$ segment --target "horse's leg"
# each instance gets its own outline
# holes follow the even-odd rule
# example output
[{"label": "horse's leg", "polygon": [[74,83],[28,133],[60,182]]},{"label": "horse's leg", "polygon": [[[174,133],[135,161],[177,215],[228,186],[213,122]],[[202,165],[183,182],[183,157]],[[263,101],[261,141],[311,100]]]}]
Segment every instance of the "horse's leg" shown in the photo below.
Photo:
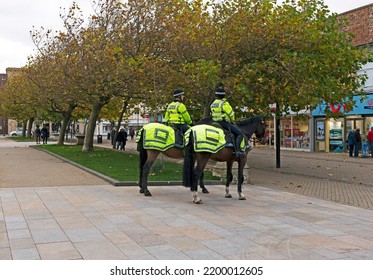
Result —
[{"label": "horse's leg", "polygon": [[148,189],[147,184],[148,186],[148,176],[151,168],[153,164],[159,153],[159,151],[153,151],[152,149],[151,153],[148,149],[148,157],[144,165],[143,164],[142,172],[140,188],[140,193],[142,193],[146,196],[152,196],[152,195]]},{"label": "horse's leg", "polygon": [[203,203],[201,199],[199,198],[197,190],[199,180],[203,173],[204,168],[205,168],[210,157],[210,154],[206,153],[197,153],[196,156],[197,165],[194,169],[193,175],[194,175],[193,185],[192,185],[191,189],[193,197],[193,202],[196,204],[201,204]]},{"label": "horse's leg", "polygon": [[226,164],[227,171],[226,178],[226,185],[225,192],[226,190],[225,198],[232,198],[232,196],[229,191],[229,186],[233,179],[232,169],[233,163],[233,161],[227,161]]},{"label": "horse's leg", "polygon": [[238,176],[237,189],[239,197],[239,200],[246,200],[246,199],[242,192],[242,186],[244,179],[243,172],[247,159],[247,155],[246,157],[242,157],[238,159]]},{"label": "horse's leg", "polygon": [[201,190],[202,188],[202,193],[209,193],[208,189],[205,187],[204,182],[204,172],[202,172],[199,180],[200,186]]}]

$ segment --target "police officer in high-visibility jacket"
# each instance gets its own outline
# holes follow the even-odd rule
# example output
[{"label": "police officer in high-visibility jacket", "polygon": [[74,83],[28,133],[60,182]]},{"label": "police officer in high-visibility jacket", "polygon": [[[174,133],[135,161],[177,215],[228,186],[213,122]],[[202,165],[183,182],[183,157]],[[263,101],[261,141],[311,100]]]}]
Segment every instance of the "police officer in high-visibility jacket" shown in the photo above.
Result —
[{"label": "police officer in high-visibility jacket", "polygon": [[235,152],[237,157],[242,157],[246,155],[240,146],[244,136],[243,132],[233,123],[235,120],[235,115],[233,110],[231,106],[228,102],[225,97],[225,91],[223,85],[219,85],[215,91],[216,100],[211,104],[210,108],[213,121],[218,123],[225,129],[229,131],[234,134],[235,138]]},{"label": "police officer in high-visibility jacket", "polygon": [[181,90],[175,90],[173,94],[174,101],[168,105],[165,116],[165,118],[168,124],[171,125],[175,126],[184,133],[189,129],[189,125],[191,125],[192,121],[190,116],[187,110],[185,105],[182,103],[184,98],[184,92]]}]

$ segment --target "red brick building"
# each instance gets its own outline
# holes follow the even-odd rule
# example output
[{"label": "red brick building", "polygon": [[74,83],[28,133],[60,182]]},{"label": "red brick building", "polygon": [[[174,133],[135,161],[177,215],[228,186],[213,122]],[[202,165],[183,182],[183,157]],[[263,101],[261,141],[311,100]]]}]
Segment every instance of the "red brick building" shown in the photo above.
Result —
[{"label": "red brick building", "polygon": [[371,4],[354,9],[341,14],[340,16],[348,19],[349,23],[350,24],[344,29],[351,32],[356,36],[352,41],[355,46],[359,46],[368,44],[373,43],[373,3]]}]

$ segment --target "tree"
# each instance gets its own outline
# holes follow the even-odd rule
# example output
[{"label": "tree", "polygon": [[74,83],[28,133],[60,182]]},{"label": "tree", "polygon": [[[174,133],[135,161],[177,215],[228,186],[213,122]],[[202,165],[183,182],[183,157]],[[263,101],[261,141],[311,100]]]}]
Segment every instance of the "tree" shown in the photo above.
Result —
[{"label": "tree", "polygon": [[[249,104],[250,109],[257,113],[269,113],[269,104],[277,104],[275,113],[278,120],[290,110],[297,111],[308,108],[312,110],[322,101],[337,104],[342,100],[351,104],[353,96],[357,93],[363,93],[360,86],[364,83],[366,76],[356,76],[357,71],[367,62],[372,60],[372,55],[367,49],[354,47],[351,42],[351,34],[342,29],[344,22],[335,14],[331,14],[322,1],[312,0],[303,0],[295,2],[287,1],[280,6],[274,6],[273,1],[229,1],[236,11],[230,18],[230,22],[225,25],[231,33],[236,32],[237,44],[235,48],[239,55],[239,68],[234,77],[237,81],[234,88],[242,94],[244,104]],[[278,145],[277,166],[279,168],[279,147]]]},{"label": "tree", "polygon": [[36,106],[35,98],[37,95],[37,88],[28,80],[23,68],[20,68],[15,75],[8,78],[5,88],[1,93],[0,98],[0,103],[2,107],[2,111],[5,115],[18,121],[23,124],[23,129],[22,136],[26,136],[25,132],[27,128],[27,137],[31,137],[31,130],[34,119],[40,112],[40,108]]}]

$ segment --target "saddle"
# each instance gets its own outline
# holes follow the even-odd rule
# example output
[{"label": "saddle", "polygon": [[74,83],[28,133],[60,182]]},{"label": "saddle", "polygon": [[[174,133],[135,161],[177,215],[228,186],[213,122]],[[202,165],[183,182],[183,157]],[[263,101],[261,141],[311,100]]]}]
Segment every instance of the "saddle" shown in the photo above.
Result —
[{"label": "saddle", "polygon": [[174,130],[175,134],[175,142],[174,147],[176,148],[183,149],[184,145],[184,135],[182,131],[176,126],[175,125],[171,125],[171,126]]},{"label": "saddle", "polygon": [[[226,143],[225,147],[232,148],[236,147],[235,146],[235,135],[231,132],[222,127],[219,123],[215,122],[212,122],[211,126],[222,129],[224,132]],[[249,146],[248,143],[248,141],[244,138],[245,147]]]}]

